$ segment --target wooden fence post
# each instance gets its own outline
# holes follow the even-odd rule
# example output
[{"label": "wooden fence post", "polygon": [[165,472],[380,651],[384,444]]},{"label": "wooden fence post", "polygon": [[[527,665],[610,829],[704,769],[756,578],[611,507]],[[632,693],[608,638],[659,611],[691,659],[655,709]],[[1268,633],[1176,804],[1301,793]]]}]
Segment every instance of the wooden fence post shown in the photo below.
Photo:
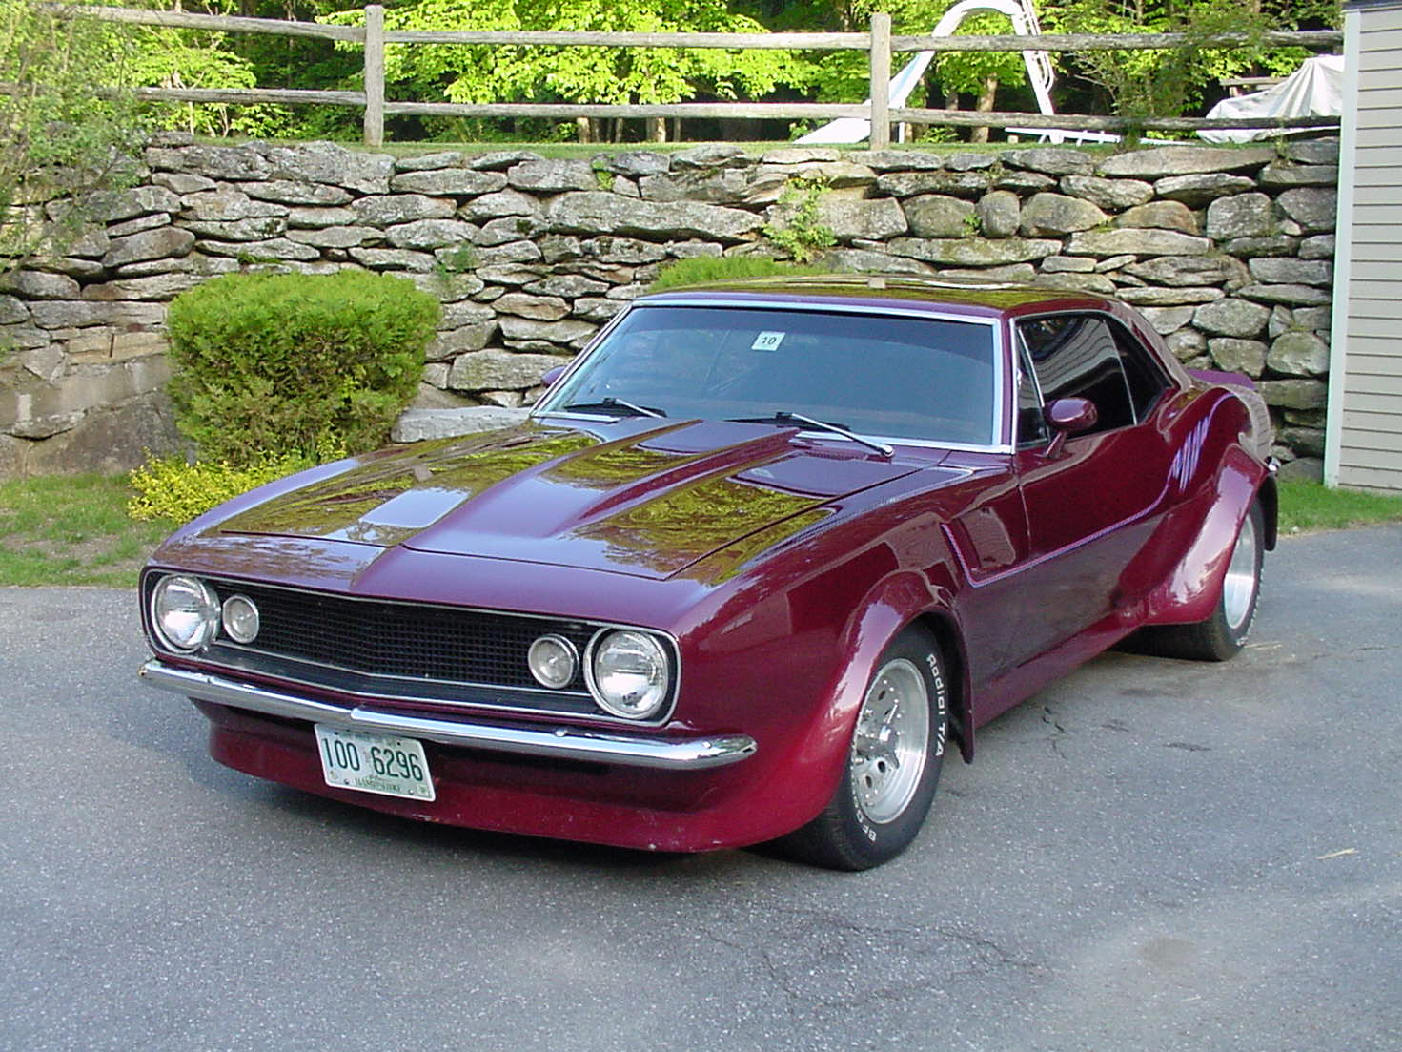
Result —
[{"label": "wooden fence post", "polygon": [[366,19],[364,50],[364,72],[365,106],[363,130],[363,144],[370,147],[379,147],[383,144],[385,87],[384,82],[384,48],[385,44],[384,25],[384,8],[379,4],[370,4],[365,7]]},{"label": "wooden fence post", "polygon": [[871,126],[869,145],[872,150],[886,149],[890,142],[889,105],[889,84],[891,73],[891,19],[889,14],[884,12],[873,12],[871,18],[870,63],[870,122]]}]

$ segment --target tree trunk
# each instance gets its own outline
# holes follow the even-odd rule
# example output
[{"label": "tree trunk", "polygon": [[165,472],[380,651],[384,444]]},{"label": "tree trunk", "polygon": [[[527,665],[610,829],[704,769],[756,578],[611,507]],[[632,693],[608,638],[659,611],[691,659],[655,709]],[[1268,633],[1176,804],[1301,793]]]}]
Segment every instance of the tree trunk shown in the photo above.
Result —
[{"label": "tree trunk", "polygon": [[666,135],[665,118],[646,118],[646,141],[651,142],[658,143],[666,141]]},{"label": "tree trunk", "polygon": [[578,117],[576,120],[578,139],[579,142],[585,144],[592,142],[590,119],[586,117]]},{"label": "tree trunk", "polygon": [[[997,77],[985,77],[983,88],[975,107],[975,112],[984,113],[993,112],[998,82]],[[988,143],[989,133],[989,127],[979,127],[971,130],[970,142],[979,143]]]}]

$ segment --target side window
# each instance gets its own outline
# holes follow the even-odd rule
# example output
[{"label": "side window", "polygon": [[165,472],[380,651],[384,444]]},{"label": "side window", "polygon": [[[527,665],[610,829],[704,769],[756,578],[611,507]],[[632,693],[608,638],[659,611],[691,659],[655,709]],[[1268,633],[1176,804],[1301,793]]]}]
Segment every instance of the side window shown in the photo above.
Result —
[{"label": "side window", "polygon": [[1121,355],[1136,419],[1141,421],[1145,419],[1160,395],[1169,385],[1168,378],[1150,353],[1137,338],[1117,322],[1111,322],[1111,329]]},{"label": "side window", "polygon": [[1036,381],[1030,356],[1024,339],[1020,335],[1017,341],[1018,356],[1017,383],[1017,430],[1016,441],[1019,446],[1044,444],[1050,440],[1050,430],[1044,416],[1042,399]]},{"label": "side window", "polygon": [[1024,321],[1020,326],[1044,402],[1048,404],[1062,398],[1081,397],[1090,400],[1097,408],[1098,422],[1093,432],[1107,431],[1136,423],[1136,417],[1126,373],[1121,361],[1120,348],[1105,318],[1091,315],[1058,315]]}]

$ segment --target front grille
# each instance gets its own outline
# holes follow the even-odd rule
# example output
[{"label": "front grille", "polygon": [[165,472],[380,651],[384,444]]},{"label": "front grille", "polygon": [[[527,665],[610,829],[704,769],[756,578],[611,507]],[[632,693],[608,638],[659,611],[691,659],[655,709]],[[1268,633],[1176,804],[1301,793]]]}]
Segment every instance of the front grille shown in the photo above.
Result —
[{"label": "front grille", "polygon": [[[597,627],[581,623],[490,612],[359,599],[222,582],[211,582],[221,600],[233,594],[245,594],[258,605],[261,628],[253,644],[243,649],[372,675],[509,688],[540,689],[525,663],[531,642],[549,632],[571,639],[582,656]],[[564,691],[586,692],[581,674]]]},{"label": "front grille", "polygon": [[[238,645],[222,632],[205,650],[188,656],[231,673],[273,677],[278,681],[365,699],[375,704],[400,702],[412,708],[477,709],[583,717],[634,726],[660,726],[668,720],[679,689],[676,643],[666,635],[654,634],[669,653],[672,670],[670,698],[656,717],[645,721],[626,720],[604,712],[593,699],[581,670],[589,645],[596,635],[619,625],[476,609],[359,598],[205,577],[221,603],[233,595],[246,595],[257,605],[260,617],[259,633],[250,645]],[[581,669],[563,689],[551,690],[538,685],[526,664],[529,645],[545,633],[567,637],[580,653]],[[143,607],[149,612],[152,593],[163,572],[153,571],[142,577]],[[149,637],[156,652],[167,649],[153,632]]]}]

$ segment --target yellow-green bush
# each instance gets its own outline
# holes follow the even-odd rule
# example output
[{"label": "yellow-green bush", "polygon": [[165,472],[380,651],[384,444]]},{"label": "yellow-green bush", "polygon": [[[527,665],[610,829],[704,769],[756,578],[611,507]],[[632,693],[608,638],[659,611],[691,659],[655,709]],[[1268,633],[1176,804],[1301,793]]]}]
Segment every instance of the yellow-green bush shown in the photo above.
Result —
[{"label": "yellow-green bush", "polygon": [[314,459],[297,454],[273,455],[265,454],[243,467],[232,466],[226,461],[188,464],[178,459],[155,459],[132,471],[129,478],[136,495],[128,504],[128,513],[136,520],[166,519],[183,524],[221,503],[263,484],[312,465]]}]

